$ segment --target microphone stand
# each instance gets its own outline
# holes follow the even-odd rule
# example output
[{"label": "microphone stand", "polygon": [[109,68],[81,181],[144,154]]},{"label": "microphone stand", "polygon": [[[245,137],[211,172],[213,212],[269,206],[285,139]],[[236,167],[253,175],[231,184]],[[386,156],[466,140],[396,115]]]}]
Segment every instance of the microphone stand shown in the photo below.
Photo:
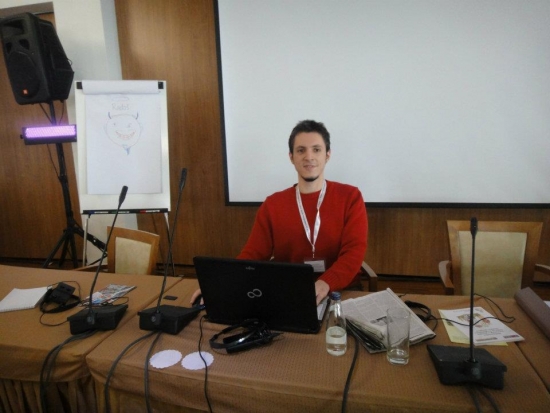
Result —
[{"label": "microphone stand", "polygon": [[495,389],[502,389],[504,385],[503,380],[503,374],[507,371],[507,367],[485,349],[474,349],[474,340],[473,336],[474,318],[473,308],[474,298],[474,293],[475,243],[475,237],[477,233],[477,218],[472,218],[470,228],[472,236],[471,286],[470,287],[470,310],[469,331],[470,337],[469,348],[451,346],[433,345],[427,345],[428,351],[438,375],[440,382],[447,385],[452,385],[472,383]]},{"label": "microphone stand", "polygon": [[183,168],[181,172],[178,199],[172,229],[172,233],[169,238],[168,256],[166,262],[161,290],[156,307],[154,307],[138,312],[140,329],[148,331],[160,331],[174,335],[179,333],[202,309],[198,307],[191,308],[169,305],[160,305],[164,294],[167,278],[168,269],[172,260],[172,248],[182,193],[185,185],[187,174],[187,169]]},{"label": "microphone stand", "polygon": [[481,376],[481,372],[479,364],[476,360],[474,354],[474,346],[473,342],[474,330],[474,313],[473,309],[474,295],[474,278],[475,256],[475,245],[477,230],[477,218],[473,217],[471,220],[470,230],[472,237],[471,267],[470,303],[469,327],[470,343],[470,356],[467,361],[470,365],[470,371],[473,377],[480,378]]},{"label": "microphone stand", "polygon": [[73,335],[82,333],[91,330],[112,330],[117,327],[128,306],[128,304],[104,306],[93,309],[93,292],[98,278],[102,263],[106,255],[106,251],[122,204],[126,196],[128,187],[124,185],[119,196],[119,201],[115,216],[98,265],[91,287],[89,297],[88,308],[84,309],[68,318],[70,326],[70,331]]}]

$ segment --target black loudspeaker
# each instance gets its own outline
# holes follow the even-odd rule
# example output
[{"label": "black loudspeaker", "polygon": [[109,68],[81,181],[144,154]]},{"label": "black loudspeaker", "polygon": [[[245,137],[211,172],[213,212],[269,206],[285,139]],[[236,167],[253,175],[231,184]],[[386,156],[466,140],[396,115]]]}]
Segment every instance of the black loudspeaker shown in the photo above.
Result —
[{"label": "black loudspeaker", "polygon": [[21,105],[39,103],[46,103],[58,100],[66,100],[69,94],[73,79],[74,73],[63,49],[52,23],[41,19],[30,13],[24,13],[0,19],[0,35],[2,42],[5,62],[14,96],[17,103]]}]

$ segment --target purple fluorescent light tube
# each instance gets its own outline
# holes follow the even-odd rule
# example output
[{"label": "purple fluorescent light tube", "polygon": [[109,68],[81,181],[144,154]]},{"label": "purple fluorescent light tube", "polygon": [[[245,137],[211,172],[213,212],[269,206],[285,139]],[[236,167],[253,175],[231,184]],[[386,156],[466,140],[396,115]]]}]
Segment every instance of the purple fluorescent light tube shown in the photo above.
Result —
[{"label": "purple fluorescent light tube", "polygon": [[52,125],[54,126],[32,127],[24,127],[23,130],[22,137],[26,145],[72,142],[76,142],[76,125]]}]

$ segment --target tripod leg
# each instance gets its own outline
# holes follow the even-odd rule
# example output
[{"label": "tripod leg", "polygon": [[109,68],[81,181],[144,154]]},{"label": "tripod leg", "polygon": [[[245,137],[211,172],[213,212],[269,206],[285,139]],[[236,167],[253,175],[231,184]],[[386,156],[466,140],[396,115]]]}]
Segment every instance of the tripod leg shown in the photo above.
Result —
[{"label": "tripod leg", "polygon": [[69,226],[65,231],[65,237],[63,248],[60,259],[59,263],[59,267],[62,267],[65,261],[66,255],[69,250],[73,265],[73,269],[78,267],[78,262],[74,235],[73,227]]},{"label": "tripod leg", "polygon": [[[74,219],[71,202],[63,147],[62,143],[57,142],[56,145],[59,168],[58,178],[61,184],[65,210],[65,214],[67,226],[57,244],[48,257],[42,267],[47,268],[51,263],[55,255],[63,243],[63,248],[60,260],[60,267],[64,263],[68,249],[70,251],[74,268],[78,267],[78,260],[75,242],[75,234],[84,238],[84,232],[76,223]],[[105,244],[87,232],[84,242],[89,241],[99,249],[103,250]],[[51,122],[53,126],[56,122],[54,103],[49,101]]]},{"label": "tripod leg", "polygon": [[63,246],[62,252],[60,257],[58,266],[61,268],[63,265],[64,264],[67,253],[68,248],[70,239],[70,230],[68,229],[64,232],[66,233],[65,240]]},{"label": "tripod leg", "polygon": [[75,235],[74,231],[71,231],[70,243],[70,247],[73,264],[73,268],[77,268],[78,264],[77,250],[76,247],[75,239]]},{"label": "tripod leg", "polygon": [[48,268],[51,263],[53,259],[53,258],[58,251],[62,244],[65,242],[66,238],[67,230],[64,230],[56,245],[52,251],[50,253],[43,265],[42,268]]}]

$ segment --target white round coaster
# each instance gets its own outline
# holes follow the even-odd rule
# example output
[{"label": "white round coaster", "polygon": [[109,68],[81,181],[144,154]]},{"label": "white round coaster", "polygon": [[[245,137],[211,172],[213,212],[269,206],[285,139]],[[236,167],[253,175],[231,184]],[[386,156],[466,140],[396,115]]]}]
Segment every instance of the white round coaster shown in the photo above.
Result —
[{"label": "white round coaster", "polygon": [[205,360],[208,367],[211,365],[214,359],[213,355],[208,352],[201,351],[200,355],[201,354],[204,360],[200,356],[198,352],[191,353],[184,357],[181,363],[183,367],[189,370],[197,370],[205,368]]},{"label": "white round coaster", "polygon": [[172,366],[176,364],[181,360],[182,356],[181,352],[174,350],[163,350],[153,355],[150,360],[150,364],[152,367],[160,369],[165,368]]}]

